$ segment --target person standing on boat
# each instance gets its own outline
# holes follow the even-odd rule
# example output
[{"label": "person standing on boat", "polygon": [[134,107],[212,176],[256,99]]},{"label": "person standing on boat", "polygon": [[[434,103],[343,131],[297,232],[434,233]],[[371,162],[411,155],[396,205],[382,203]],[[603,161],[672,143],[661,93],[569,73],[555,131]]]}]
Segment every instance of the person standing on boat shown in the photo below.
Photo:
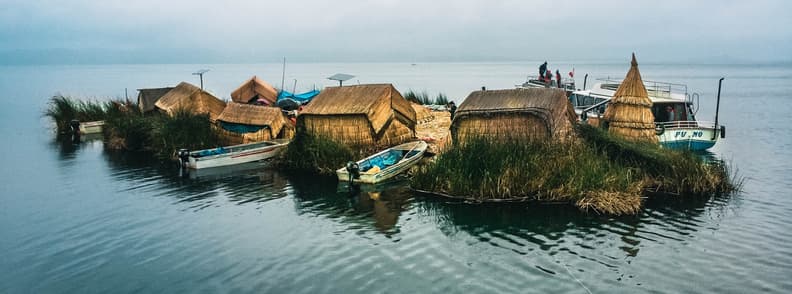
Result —
[{"label": "person standing on boat", "polygon": [[539,70],[539,78],[542,79],[545,77],[545,73],[547,70],[547,61],[544,62],[544,63],[540,65]]},{"label": "person standing on boat", "polygon": [[555,74],[556,74],[557,87],[560,88],[562,88],[561,83],[561,75],[559,70],[557,69]]}]

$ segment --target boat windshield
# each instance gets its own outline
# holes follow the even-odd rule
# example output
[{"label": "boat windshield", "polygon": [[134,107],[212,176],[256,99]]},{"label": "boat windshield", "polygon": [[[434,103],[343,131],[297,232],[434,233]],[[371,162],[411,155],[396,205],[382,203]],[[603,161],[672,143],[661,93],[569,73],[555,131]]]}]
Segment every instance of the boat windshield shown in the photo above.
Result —
[{"label": "boat windshield", "polygon": [[[577,94],[571,94],[569,98],[573,106],[577,109],[584,109],[606,100],[606,98],[590,96],[591,95]],[[604,104],[597,108],[599,113],[604,113],[605,107],[606,109],[607,104]]]},{"label": "boat windshield", "polygon": [[660,123],[680,121],[695,121],[695,118],[688,104],[681,102],[677,103],[657,103],[653,104],[652,109],[653,114],[655,118],[655,123]]}]

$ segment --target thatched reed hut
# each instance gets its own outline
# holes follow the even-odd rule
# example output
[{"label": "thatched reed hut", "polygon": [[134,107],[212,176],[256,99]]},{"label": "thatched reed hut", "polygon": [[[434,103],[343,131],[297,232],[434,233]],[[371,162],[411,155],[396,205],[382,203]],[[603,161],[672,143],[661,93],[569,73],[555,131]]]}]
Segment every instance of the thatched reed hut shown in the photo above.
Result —
[{"label": "thatched reed hut", "polygon": [[278,107],[262,106],[231,102],[226,107],[217,119],[218,123],[222,129],[221,134],[231,143],[237,144],[263,141],[278,138],[291,138],[294,134],[294,127],[291,121],[287,119]]},{"label": "thatched reed hut", "polygon": [[186,82],[181,83],[161,97],[155,104],[155,106],[170,115],[181,109],[187,110],[197,114],[209,114],[210,120],[215,121],[220,114],[224,110],[226,103],[213,95],[193,85]]},{"label": "thatched reed hut", "polygon": [[450,128],[453,142],[460,142],[470,137],[482,137],[500,139],[530,140],[551,138],[565,140],[571,135],[576,118],[573,107],[567,98],[564,90],[549,88],[528,88],[526,89],[484,90],[472,92],[457,109]]},{"label": "thatched reed hut", "polygon": [[390,84],[371,84],[353,86],[331,87],[326,88],[307,105],[299,115],[297,120],[298,132],[304,131],[311,134],[328,138],[350,146],[390,146],[402,143],[415,137],[416,114],[408,101]]},{"label": "thatched reed hut", "polygon": [[235,90],[231,94],[232,101],[239,103],[249,103],[270,105],[274,105],[278,96],[278,92],[274,87],[256,76],[254,76],[247,80]]},{"label": "thatched reed hut", "polygon": [[156,110],[156,106],[155,103],[163,96],[175,87],[165,87],[163,88],[154,88],[138,89],[139,93],[137,103],[139,108],[142,113],[147,113]]},{"label": "thatched reed hut", "polygon": [[634,53],[632,56],[631,67],[626,76],[609,102],[603,117],[607,123],[607,127],[610,133],[617,134],[631,140],[654,142],[658,141],[655,131],[654,117],[652,111],[652,102],[649,97],[641,77]]},{"label": "thatched reed hut", "polygon": [[419,124],[426,123],[431,121],[435,119],[435,117],[431,110],[425,106],[416,103],[410,102],[411,107],[412,107],[416,114],[416,122]]}]

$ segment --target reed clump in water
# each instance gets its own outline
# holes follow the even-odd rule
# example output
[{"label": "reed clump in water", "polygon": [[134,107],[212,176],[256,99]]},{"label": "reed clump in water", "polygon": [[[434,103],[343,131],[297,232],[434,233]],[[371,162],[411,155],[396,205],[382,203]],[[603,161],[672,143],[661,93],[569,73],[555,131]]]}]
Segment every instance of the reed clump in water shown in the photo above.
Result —
[{"label": "reed clump in water", "polygon": [[335,174],[335,170],[344,166],[348,161],[355,161],[361,152],[328,138],[298,131],[293,139],[282,154],[278,161],[278,165],[289,170],[330,175]]},{"label": "reed clump in water", "polygon": [[174,153],[181,148],[186,148],[190,150],[197,150],[221,146],[222,143],[207,114],[196,114],[187,110],[177,110],[171,116],[159,114],[143,115],[137,106],[128,101],[113,101],[103,129],[105,137],[105,145],[108,149],[151,152],[162,158],[172,158]]},{"label": "reed clump in water", "polygon": [[581,135],[581,140],[571,140],[563,142],[529,141],[504,138],[469,138],[454,145],[433,162],[418,169],[410,184],[414,189],[479,201],[539,201],[572,203],[581,209],[616,215],[637,213],[641,207],[641,198],[646,191],[652,191],[688,195],[699,195],[728,192],[734,189],[727,169],[721,164],[709,164],[689,153],[662,149],[656,145],[629,142],[588,126],[581,126],[578,131]]},{"label": "reed clump in water", "polygon": [[107,114],[107,103],[90,100],[86,101],[74,99],[70,97],[61,95],[56,95],[50,98],[48,108],[43,115],[50,117],[56,125],[57,133],[67,133],[70,129],[69,123],[73,120],[78,120],[82,122],[104,120]]}]

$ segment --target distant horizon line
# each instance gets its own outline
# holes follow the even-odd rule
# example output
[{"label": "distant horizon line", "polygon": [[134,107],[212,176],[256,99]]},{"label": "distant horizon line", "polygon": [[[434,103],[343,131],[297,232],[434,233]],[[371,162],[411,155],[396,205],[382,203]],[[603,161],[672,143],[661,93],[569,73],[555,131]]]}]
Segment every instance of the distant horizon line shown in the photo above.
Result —
[{"label": "distant horizon line", "polygon": [[[302,60],[290,61],[287,59],[286,64],[361,64],[370,63],[393,64],[410,64],[414,65],[427,64],[479,64],[534,63],[545,61],[545,59],[538,60],[467,60],[463,61],[453,60],[417,61],[393,60],[364,60],[310,61]],[[0,62],[0,66],[85,66],[108,65],[233,65],[256,64],[280,64],[283,62],[264,62],[258,61],[256,62],[143,62],[38,62],[40,63],[20,62],[16,63]],[[642,65],[743,65],[766,66],[792,65],[792,59],[784,60],[748,61],[747,60],[737,61],[734,60],[717,62],[713,61],[691,62],[665,62],[661,61],[639,62]],[[558,60],[546,59],[551,63],[572,64],[589,65],[629,63],[629,60],[613,59],[581,59],[576,61],[566,60]]]}]

